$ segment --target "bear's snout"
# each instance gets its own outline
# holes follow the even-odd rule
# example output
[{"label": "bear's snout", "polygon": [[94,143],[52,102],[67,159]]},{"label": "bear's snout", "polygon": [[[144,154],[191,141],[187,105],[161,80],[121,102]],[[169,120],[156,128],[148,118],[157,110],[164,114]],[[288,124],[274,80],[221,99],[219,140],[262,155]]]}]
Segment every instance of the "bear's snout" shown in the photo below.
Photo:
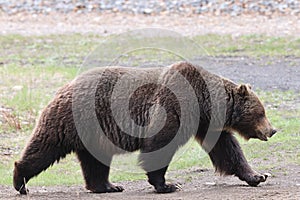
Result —
[{"label": "bear's snout", "polygon": [[269,120],[265,117],[264,119],[260,121],[260,124],[261,125],[257,126],[256,133],[257,136],[260,140],[267,141],[269,137],[270,139],[275,133],[276,135],[277,131],[271,124]]},{"label": "bear's snout", "polygon": [[263,141],[268,141],[268,138],[270,138],[275,134],[277,133],[277,130],[272,128],[269,130],[265,129],[265,131],[259,131],[258,129],[257,134],[257,138],[258,138]]}]

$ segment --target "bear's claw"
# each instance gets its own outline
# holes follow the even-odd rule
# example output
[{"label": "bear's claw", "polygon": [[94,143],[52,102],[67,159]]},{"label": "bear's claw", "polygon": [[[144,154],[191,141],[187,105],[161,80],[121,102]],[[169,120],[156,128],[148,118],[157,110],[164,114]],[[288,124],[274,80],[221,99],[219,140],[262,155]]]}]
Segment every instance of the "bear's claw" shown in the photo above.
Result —
[{"label": "bear's claw", "polygon": [[245,179],[245,180],[248,184],[249,185],[253,187],[254,187],[258,186],[261,182],[265,182],[267,179],[269,175],[267,174],[262,174],[264,175],[258,174],[254,174],[247,176]]},{"label": "bear's claw", "polygon": [[177,191],[175,190],[180,190],[181,188],[182,187],[178,184],[164,184],[163,186],[159,187],[156,188],[156,192],[159,193],[171,193]]},{"label": "bear's claw", "polygon": [[29,191],[25,186],[24,183],[20,188],[19,190],[18,190],[21,195],[26,195],[30,192]]},{"label": "bear's claw", "polygon": [[117,192],[121,192],[125,189],[121,186],[116,186],[110,183],[105,183],[107,184],[101,185],[95,188],[88,187],[86,188],[94,193],[108,193]]},{"label": "bear's claw", "polygon": [[110,188],[112,192],[121,192],[125,189],[121,186],[114,186]]},{"label": "bear's claw", "polygon": [[176,184],[175,185],[175,186],[178,190],[182,190],[182,186],[178,183]]},{"label": "bear's claw", "polygon": [[252,172],[250,173],[242,175],[244,176],[239,176],[239,179],[243,181],[246,181],[248,185],[255,187],[261,183],[261,182],[265,182],[269,176],[270,176],[272,175],[268,173],[260,174],[256,172]]}]

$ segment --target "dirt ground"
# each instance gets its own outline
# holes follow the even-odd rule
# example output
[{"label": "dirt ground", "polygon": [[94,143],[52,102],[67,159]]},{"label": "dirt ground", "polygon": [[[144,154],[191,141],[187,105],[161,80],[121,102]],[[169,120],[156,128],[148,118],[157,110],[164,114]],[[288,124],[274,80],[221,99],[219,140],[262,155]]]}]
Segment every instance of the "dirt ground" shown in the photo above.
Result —
[{"label": "dirt ground", "polygon": [[[173,180],[171,181],[180,183],[183,189],[174,193],[168,194],[155,194],[152,186],[148,184],[146,180],[127,182],[120,182],[116,185],[121,185],[126,189],[121,193],[116,193],[96,194],[90,193],[81,186],[69,186],[33,187],[29,187],[30,193],[28,196],[20,196],[12,187],[6,186],[0,186],[0,197],[3,199],[53,199],[61,200],[68,199],[119,199],[123,200],[131,199],[135,200],[140,199],[203,199],[250,199],[263,199],[267,200],[274,199],[292,199],[296,200],[300,198],[300,166],[284,166],[285,170],[288,170],[288,173],[280,171],[281,167],[277,166],[275,171],[278,171],[268,178],[267,182],[263,183],[257,187],[250,187],[244,182],[235,177],[221,177],[215,174],[212,169],[205,169],[203,170],[197,169],[174,171],[168,173],[168,176]],[[179,176],[176,178],[172,177]]]},{"label": "dirt ground", "polygon": [[65,15],[61,14],[43,15],[31,15],[20,13],[19,14],[10,16],[0,14],[0,34],[7,34],[12,33],[16,34],[29,35],[60,34],[76,33],[91,34],[98,34],[107,35],[115,33],[119,33],[130,30],[142,28],[147,28],[151,27],[169,29],[184,35],[200,35],[213,33],[218,34],[231,34],[234,36],[238,36],[242,34],[260,34],[276,36],[299,36],[300,30],[300,21],[298,16],[273,16],[272,18],[264,16],[240,16],[236,17],[222,16],[212,16],[194,15],[180,16],[175,14],[171,15],[148,16],[142,15],[134,15],[115,13],[91,14],[71,14]]},{"label": "dirt ground", "polygon": [[204,68],[214,73],[218,74],[222,76],[230,79],[238,83],[248,83],[252,85],[254,89],[260,89],[265,91],[269,91],[276,90],[283,91],[292,90],[297,92],[300,91],[300,57],[283,57],[279,58],[265,57],[258,58],[240,57],[211,57],[209,58],[205,58],[200,61]]},{"label": "dirt ground", "polygon": [[[131,29],[133,24],[135,28],[152,27],[159,27],[170,28],[185,35],[205,34],[210,33],[239,35],[244,34],[288,35],[293,36],[299,36],[300,30],[300,20],[295,17],[275,17],[271,19],[264,17],[253,17],[223,18],[199,16],[189,16],[173,20],[175,16],[159,16],[155,17],[145,16],[117,15],[113,14],[109,16],[90,15],[83,16],[71,15],[67,17],[62,15],[54,16],[27,16],[23,15],[9,16],[0,16],[0,34],[12,34],[33,35],[77,33],[87,33],[106,34],[117,33]],[[244,182],[235,177],[222,177],[215,175],[212,168],[202,170],[198,168],[167,173],[169,178],[173,182],[179,182],[182,186],[183,190],[170,194],[155,194],[153,189],[146,180],[116,183],[125,187],[125,192],[110,194],[93,194],[84,189],[84,186],[69,186],[29,187],[30,192],[29,196],[21,196],[10,186],[0,186],[0,199],[125,199],[232,199],[300,199],[300,166],[294,165],[283,166],[272,163],[274,167],[272,176],[268,180],[257,187],[250,187]],[[247,82],[258,88],[265,90],[289,90],[300,91],[300,58],[288,57],[275,59],[271,58],[250,59],[246,57],[219,57],[215,58],[207,58],[205,68],[211,71],[238,82]],[[300,99],[294,101],[292,106],[300,106]]]}]

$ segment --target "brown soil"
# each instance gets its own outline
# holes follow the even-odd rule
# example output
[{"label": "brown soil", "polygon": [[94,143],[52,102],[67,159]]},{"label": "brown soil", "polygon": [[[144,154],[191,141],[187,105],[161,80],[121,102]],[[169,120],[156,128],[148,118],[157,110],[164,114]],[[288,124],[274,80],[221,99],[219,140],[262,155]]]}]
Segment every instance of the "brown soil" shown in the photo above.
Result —
[{"label": "brown soil", "polygon": [[146,180],[127,182],[119,182],[118,185],[124,186],[125,190],[121,193],[94,194],[89,192],[82,186],[67,186],[29,187],[30,193],[28,196],[20,196],[12,187],[6,186],[0,186],[0,199],[56,199],[60,200],[69,199],[144,199],[213,199],[263,199],[267,200],[274,199],[294,199],[296,200],[300,198],[300,166],[284,166],[285,172],[280,171],[280,166],[272,171],[277,171],[268,178],[267,182],[263,183],[257,187],[250,187],[244,182],[235,177],[221,177],[215,174],[212,169],[206,170],[195,169],[187,170],[174,171],[167,173],[172,182],[179,182],[183,189],[174,193],[168,194],[156,194],[152,186],[148,184]]},{"label": "brown soil", "polygon": [[31,15],[20,13],[19,14],[10,16],[0,14],[0,35],[12,33],[16,34],[29,35],[62,34],[72,33],[97,34],[108,35],[114,33],[120,33],[126,31],[135,29],[152,27],[168,29],[179,32],[184,35],[199,35],[212,33],[221,34],[231,34],[234,36],[238,36],[242,34],[260,34],[280,36],[299,36],[300,30],[300,21],[298,16],[274,16],[272,17],[247,15],[235,17],[200,15],[189,15],[185,16],[176,14],[168,15],[149,16],[141,15],[133,15],[117,13],[107,13],[97,14],[93,13],[87,14],[70,14],[66,15],[62,14],[42,15]]}]

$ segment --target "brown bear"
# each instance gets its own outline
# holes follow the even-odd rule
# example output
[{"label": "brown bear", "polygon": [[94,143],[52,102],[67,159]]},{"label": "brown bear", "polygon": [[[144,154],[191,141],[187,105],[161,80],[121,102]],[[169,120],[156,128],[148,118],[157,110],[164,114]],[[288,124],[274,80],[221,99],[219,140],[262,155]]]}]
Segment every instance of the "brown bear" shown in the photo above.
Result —
[{"label": "brown bear", "polygon": [[[26,183],[32,178],[71,152],[75,152],[80,162],[87,189],[95,193],[114,192],[122,192],[124,187],[112,185],[109,181],[110,162],[114,154],[140,150],[141,154],[139,158],[140,164],[147,173],[149,183],[154,186],[156,192],[161,193],[175,192],[178,188],[178,184],[165,184],[165,173],[172,158],[178,148],[187,142],[189,138],[194,137],[209,155],[217,171],[224,175],[234,175],[246,182],[251,186],[256,186],[267,179],[267,175],[258,173],[251,169],[233,133],[237,132],[246,139],[257,138],[265,141],[277,132],[267,119],[263,105],[248,85],[238,85],[229,80],[209,72],[199,66],[186,62],[180,62],[164,68],[140,68],[118,67],[96,68],[83,73],[74,80],[60,89],[55,97],[43,111],[35,128],[31,138],[24,150],[20,160],[15,162],[13,181],[15,189],[22,194],[27,194]],[[129,121],[119,112],[114,109],[120,109],[125,112],[128,107]],[[124,97],[128,98],[128,104],[114,103]],[[146,127],[156,127],[160,127],[151,135]],[[135,80],[142,81],[137,88],[129,88],[135,84]],[[218,109],[212,108],[215,100]],[[185,108],[183,104],[187,104],[189,109]]]}]

